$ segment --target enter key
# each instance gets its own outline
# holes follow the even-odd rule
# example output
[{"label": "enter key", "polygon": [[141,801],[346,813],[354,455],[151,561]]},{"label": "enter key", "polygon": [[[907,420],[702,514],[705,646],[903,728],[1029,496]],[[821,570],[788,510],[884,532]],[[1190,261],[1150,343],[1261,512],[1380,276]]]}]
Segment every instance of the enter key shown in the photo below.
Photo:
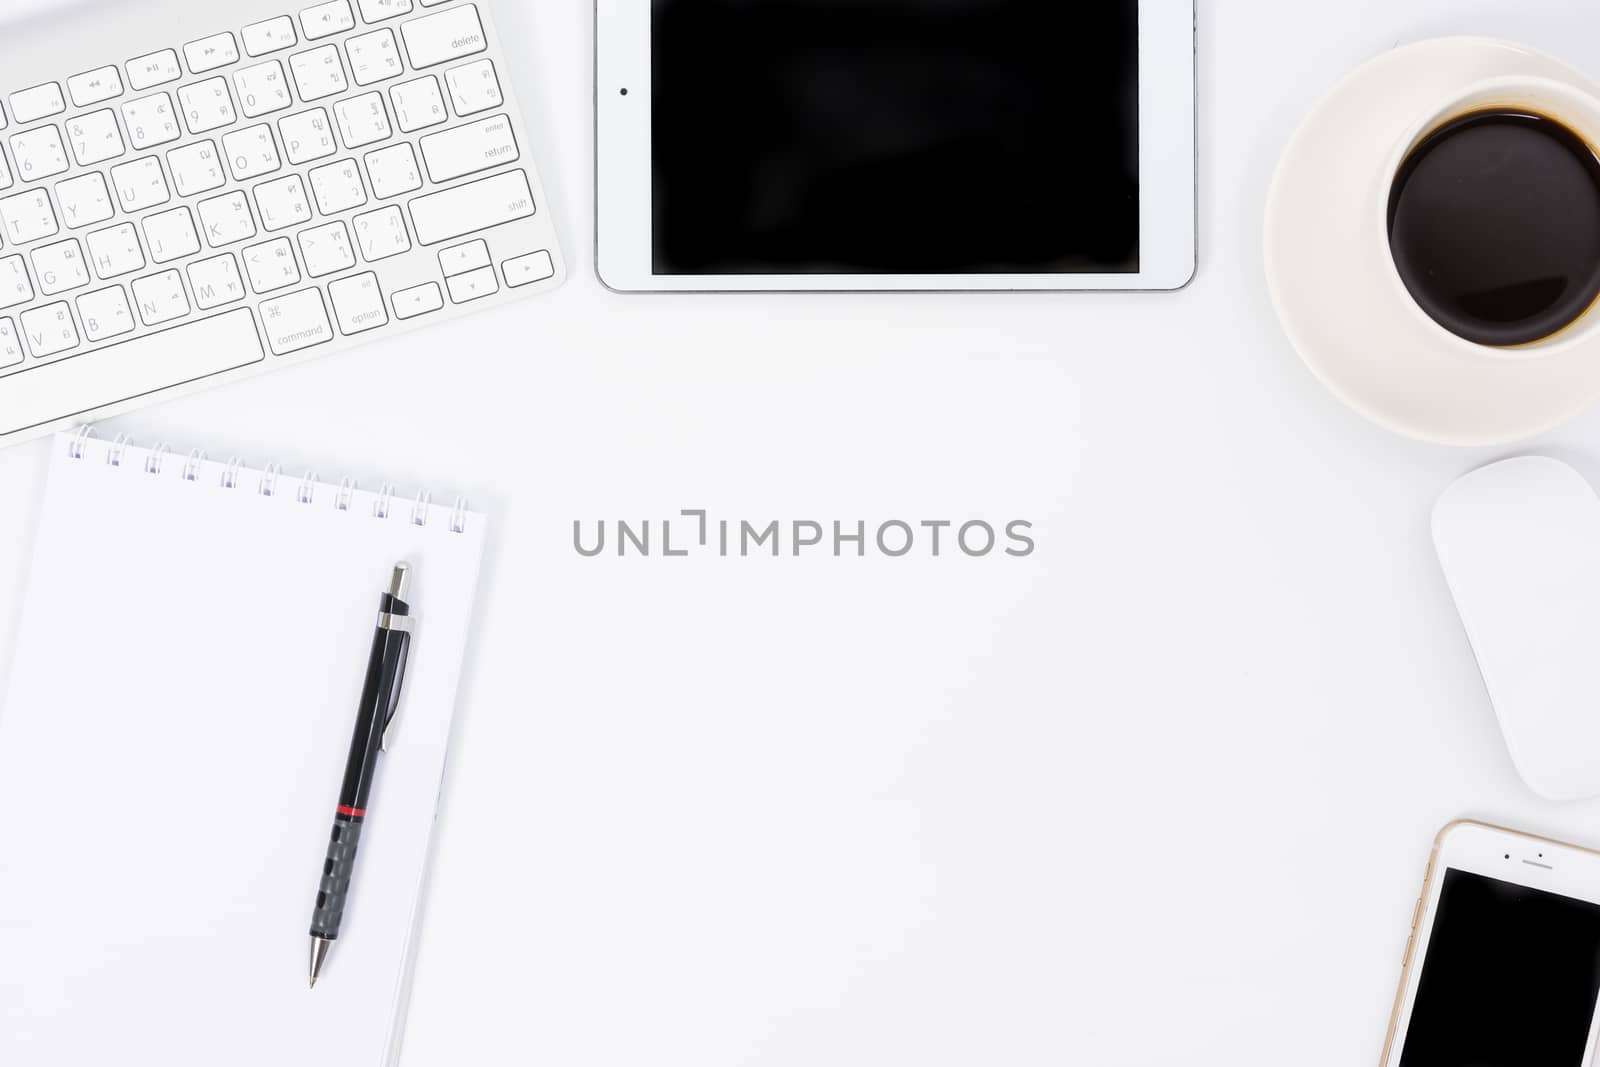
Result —
[{"label": "enter key", "polygon": [[517,160],[519,152],[509,119],[503,114],[423,137],[419,142],[430,178],[435,182],[442,182]]}]

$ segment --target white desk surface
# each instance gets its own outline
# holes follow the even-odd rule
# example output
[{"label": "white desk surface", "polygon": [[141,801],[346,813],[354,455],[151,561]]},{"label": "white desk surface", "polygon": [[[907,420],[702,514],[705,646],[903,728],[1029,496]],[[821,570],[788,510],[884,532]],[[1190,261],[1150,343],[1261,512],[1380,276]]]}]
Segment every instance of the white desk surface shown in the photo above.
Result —
[{"label": "white desk surface", "polygon": [[[462,490],[495,514],[403,1064],[557,1064],[563,1067],[1215,1063],[1344,1067],[1376,1061],[1427,849],[1440,824],[1466,814],[1600,844],[1600,806],[1540,803],[1515,779],[1436,564],[1426,525],[1432,500],[1456,475],[1502,454],[1416,445],[1365,423],[1320,388],[1288,347],[1267,303],[1259,248],[1264,190],[1283,142],[1314,101],[1358,62],[1394,44],[1451,32],[1525,39],[1600,75],[1600,42],[1588,0],[1201,0],[1202,263],[1195,285],[1178,295],[616,297],[592,276],[591,4],[586,0],[501,3],[506,45],[529,60],[515,75],[575,269],[571,283],[546,297],[132,415],[103,429],[322,470]],[[699,506],[729,518],[1031,518],[1040,550],[1029,560],[580,559],[571,546],[573,519],[661,517]],[[46,457],[42,442],[0,452],[0,657],[9,657]],[[1600,480],[1600,410],[1535,443]]]}]

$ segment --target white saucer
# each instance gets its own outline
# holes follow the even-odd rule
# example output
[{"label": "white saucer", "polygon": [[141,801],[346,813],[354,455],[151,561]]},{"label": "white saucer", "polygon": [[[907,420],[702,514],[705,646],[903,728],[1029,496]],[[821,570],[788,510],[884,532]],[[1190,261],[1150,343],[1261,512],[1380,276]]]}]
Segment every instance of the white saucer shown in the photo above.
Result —
[{"label": "white saucer", "polygon": [[1269,289],[1285,331],[1311,370],[1338,397],[1377,423],[1414,438],[1451,445],[1498,445],[1537,434],[1580,412],[1600,394],[1600,340],[1550,355],[1520,359],[1468,354],[1409,304],[1389,279],[1370,269],[1361,242],[1370,238],[1376,176],[1407,132],[1449,92],[1486,78],[1533,75],[1563,81],[1592,92],[1595,84],[1561,62],[1519,46],[1482,38],[1445,38],[1418,43],[1381,55],[1356,70],[1318,105],[1289,142],[1269,190],[1265,223],[1265,261]]}]

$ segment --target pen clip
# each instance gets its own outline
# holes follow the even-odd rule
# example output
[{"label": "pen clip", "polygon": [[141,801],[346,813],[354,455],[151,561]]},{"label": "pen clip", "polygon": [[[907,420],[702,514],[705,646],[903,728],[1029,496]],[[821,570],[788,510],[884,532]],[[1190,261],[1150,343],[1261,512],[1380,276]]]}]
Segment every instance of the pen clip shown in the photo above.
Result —
[{"label": "pen clip", "polygon": [[390,735],[395,721],[402,692],[409,654],[410,634],[402,631],[395,635],[400,642],[399,658],[390,687],[380,743],[380,751],[388,752]]},{"label": "pen clip", "polygon": [[392,730],[403,688],[410,646],[412,620],[406,600],[410,575],[410,565],[402,561],[394,566],[389,587],[386,593],[383,609],[380,613],[380,627],[390,631],[389,638],[399,643],[398,659],[390,683],[380,739],[380,751],[386,752],[389,747],[389,735]]}]

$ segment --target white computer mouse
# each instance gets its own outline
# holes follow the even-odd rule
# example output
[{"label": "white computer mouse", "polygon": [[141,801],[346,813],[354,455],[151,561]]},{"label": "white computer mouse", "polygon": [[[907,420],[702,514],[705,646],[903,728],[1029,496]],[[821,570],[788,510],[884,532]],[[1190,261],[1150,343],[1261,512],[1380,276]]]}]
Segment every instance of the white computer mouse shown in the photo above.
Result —
[{"label": "white computer mouse", "polygon": [[1600,795],[1600,499],[1585,479],[1570,466],[1548,457],[1526,456],[1499,462],[1466,475],[1441,495],[1433,515],[1433,536],[1446,579],[1466,629],[1513,762],[1523,780],[1537,795],[1566,802]]}]

